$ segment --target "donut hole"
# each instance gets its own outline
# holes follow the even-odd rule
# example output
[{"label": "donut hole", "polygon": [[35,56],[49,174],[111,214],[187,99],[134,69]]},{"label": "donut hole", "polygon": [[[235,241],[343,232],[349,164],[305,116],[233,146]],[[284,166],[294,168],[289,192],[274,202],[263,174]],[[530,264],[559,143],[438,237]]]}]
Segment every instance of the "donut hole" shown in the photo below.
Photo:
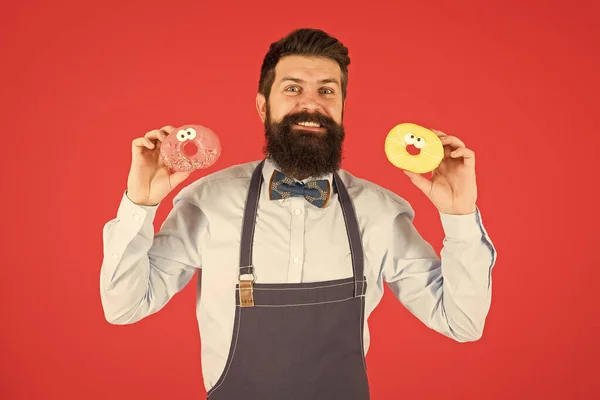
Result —
[{"label": "donut hole", "polygon": [[410,154],[414,156],[419,155],[421,150],[415,146],[411,144],[406,146],[406,151]]},{"label": "donut hole", "polygon": [[191,157],[195,155],[198,151],[198,147],[197,146],[194,142],[190,141],[189,141],[183,145],[183,151],[186,156]]}]

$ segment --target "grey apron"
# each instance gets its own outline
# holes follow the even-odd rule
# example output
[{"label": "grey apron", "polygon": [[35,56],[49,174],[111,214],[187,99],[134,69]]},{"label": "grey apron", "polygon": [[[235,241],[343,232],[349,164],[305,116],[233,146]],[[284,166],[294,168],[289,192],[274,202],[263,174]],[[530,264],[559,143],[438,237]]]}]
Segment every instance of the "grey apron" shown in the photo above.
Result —
[{"label": "grey apron", "polygon": [[354,277],[313,283],[277,284],[255,283],[252,250],[254,227],[262,182],[263,160],[256,168],[251,179],[242,227],[240,281],[236,286],[236,307],[232,341],[227,362],[220,378],[207,394],[209,400],[338,400],[366,400],[370,398],[363,347],[364,312],[366,285],[362,245],[357,221],[349,195],[338,174],[334,174],[334,185],[338,193],[349,239]]}]

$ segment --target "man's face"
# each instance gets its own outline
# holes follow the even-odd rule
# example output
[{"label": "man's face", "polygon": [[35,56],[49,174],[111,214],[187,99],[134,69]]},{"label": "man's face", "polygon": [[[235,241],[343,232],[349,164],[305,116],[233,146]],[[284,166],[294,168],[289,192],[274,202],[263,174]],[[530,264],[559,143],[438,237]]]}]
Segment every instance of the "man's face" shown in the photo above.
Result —
[{"label": "man's face", "polygon": [[257,95],[257,108],[265,127],[266,139],[265,150],[286,174],[297,179],[303,179],[310,176],[318,176],[337,170],[341,162],[344,131],[342,123],[343,107],[341,84],[341,71],[338,64],[331,59],[300,56],[288,56],[281,59],[275,69],[275,78],[268,101],[261,95]]}]

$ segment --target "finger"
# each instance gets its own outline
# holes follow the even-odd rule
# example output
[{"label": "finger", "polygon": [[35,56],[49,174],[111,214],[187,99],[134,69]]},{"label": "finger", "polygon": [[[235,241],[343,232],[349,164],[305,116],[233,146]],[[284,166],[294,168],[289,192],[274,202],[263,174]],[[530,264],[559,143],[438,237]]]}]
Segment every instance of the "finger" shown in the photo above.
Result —
[{"label": "finger", "polygon": [[451,156],[454,158],[460,157],[469,158],[474,158],[475,154],[472,150],[465,147],[464,148],[460,148],[455,150],[451,152]]},{"label": "finger", "polygon": [[459,148],[459,149],[452,151],[451,156],[453,158],[457,158],[461,157],[465,160],[465,165],[474,166],[475,162],[475,153],[471,149],[465,148]]},{"label": "finger", "polygon": [[172,133],[172,132],[176,130],[176,128],[172,126],[168,125],[163,127],[159,129],[164,132],[168,135]]},{"label": "finger", "polygon": [[451,158],[451,156],[452,148],[450,146],[444,145],[443,146],[444,154],[444,158]]},{"label": "finger", "polygon": [[463,148],[467,146],[458,138],[454,136],[443,136],[445,137],[440,137],[440,141],[441,140],[443,145],[447,145],[456,148]]},{"label": "finger", "polygon": [[140,149],[144,148],[153,149],[155,148],[155,145],[149,138],[145,137],[140,137],[142,138],[137,138],[132,141],[132,148],[135,149]]},{"label": "finger", "polygon": [[144,136],[145,137],[153,141],[157,140],[162,142],[166,136],[169,134],[161,129],[163,128],[159,129],[158,129],[147,132]]},{"label": "finger", "polygon": [[448,136],[447,134],[439,130],[433,129],[429,129],[433,132],[439,137],[441,138],[442,137]]},{"label": "finger", "polygon": [[403,172],[407,175],[415,186],[428,196],[431,192],[432,182],[421,175],[410,171],[404,170]]},{"label": "finger", "polygon": [[430,128],[430,130],[436,134],[440,139],[442,142],[444,150],[444,158],[451,158],[450,154],[452,150],[449,146],[445,146],[445,138],[449,137],[449,135],[442,131],[436,129]]},{"label": "finger", "polygon": [[181,172],[176,172],[171,174],[169,178],[169,182],[172,190],[176,187],[188,177],[190,176],[193,171],[179,171]]}]

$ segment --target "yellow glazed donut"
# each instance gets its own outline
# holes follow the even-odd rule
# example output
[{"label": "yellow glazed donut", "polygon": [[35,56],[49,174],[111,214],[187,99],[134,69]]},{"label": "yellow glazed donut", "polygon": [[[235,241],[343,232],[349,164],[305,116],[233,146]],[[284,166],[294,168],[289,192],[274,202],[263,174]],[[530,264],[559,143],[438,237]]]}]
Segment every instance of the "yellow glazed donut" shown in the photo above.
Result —
[{"label": "yellow glazed donut", "polygon": [[385,141],[385,152],[388,159],[394,166],[406,170],[417,173],[425,173],[433,171],[440,163],[444,156],[443,144],[439,138],[433,131],[415,124],[409,123],[403,123],[394,127],[388,134]]}]

